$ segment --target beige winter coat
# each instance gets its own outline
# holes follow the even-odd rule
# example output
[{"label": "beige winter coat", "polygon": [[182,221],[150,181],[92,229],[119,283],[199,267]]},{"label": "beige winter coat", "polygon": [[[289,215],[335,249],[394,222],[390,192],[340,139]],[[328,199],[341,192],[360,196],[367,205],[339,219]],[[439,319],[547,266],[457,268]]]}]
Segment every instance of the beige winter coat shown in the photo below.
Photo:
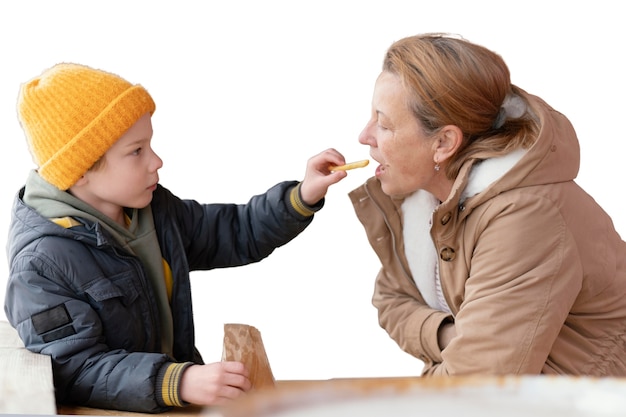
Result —
[{"label": "beige winter coat", "polygon": [[[471,163],[465,164],[456,180],[449,198],[436,209],[432,218],[431,236],[436,250],[443,294],[452,314],[428,307],[416,286],[405,255],[401,199],[391,199],[382,192],[378,180],[372,178],[349,194],[357,215],[364,226],[370,243],[383,265],[376,279],[373,303],[378,310],[380,324],[401,348],[424,362],[423,375],[512,374],[559,374],[605,376],[626,376],[626,245],[615,230],[610,217],[573,181],[579,169],[579,146],[575,131],[568,120],[537,97],[527,96],[541,124],[540,136],[517,164],[477,194],[463,201],[461,195],[470,180]],[[442,352],[437,343],[437,330],[443,321],[453,319],[458,335]]]}]

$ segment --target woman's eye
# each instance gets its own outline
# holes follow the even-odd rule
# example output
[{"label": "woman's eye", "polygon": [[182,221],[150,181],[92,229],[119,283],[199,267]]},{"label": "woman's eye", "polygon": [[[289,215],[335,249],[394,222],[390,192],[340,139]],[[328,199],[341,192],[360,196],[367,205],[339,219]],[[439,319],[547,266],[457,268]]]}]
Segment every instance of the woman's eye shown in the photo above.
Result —
[{"label": "woman's eye", "polygon": [[386,120],[382,120],[384,119],[381,117],[377,117],[375,120],[377,128],[381,129],[382,130],[389,130],[388,124]]}]

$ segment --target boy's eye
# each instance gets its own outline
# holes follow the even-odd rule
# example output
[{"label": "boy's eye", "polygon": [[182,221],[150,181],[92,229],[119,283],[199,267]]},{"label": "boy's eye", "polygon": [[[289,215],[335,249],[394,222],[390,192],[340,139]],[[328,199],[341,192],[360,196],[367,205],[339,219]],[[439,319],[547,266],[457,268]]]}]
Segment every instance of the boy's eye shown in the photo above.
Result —
[{"label": "boy's eye", "polygon": [[141,152],[141,148],[139,148],[135,149],[132,153],[134,155],[139,155]]}]

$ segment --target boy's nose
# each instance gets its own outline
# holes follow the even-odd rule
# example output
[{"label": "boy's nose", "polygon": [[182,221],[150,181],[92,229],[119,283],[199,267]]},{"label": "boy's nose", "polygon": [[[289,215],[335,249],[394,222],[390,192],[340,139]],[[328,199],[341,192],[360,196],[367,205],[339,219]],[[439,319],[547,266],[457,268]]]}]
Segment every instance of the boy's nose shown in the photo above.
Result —
[{"label": "boy's nose", "polygon": [[155,171],[163,167],[163,160],[155,153],[153,151],[154,157],[153,165]]}]

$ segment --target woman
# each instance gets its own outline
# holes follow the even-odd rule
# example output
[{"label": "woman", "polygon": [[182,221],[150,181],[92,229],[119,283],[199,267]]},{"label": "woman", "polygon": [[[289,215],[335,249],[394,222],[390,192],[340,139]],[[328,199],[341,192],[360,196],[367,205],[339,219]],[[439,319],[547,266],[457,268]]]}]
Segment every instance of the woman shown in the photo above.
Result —
[{"label": "woman", "polygon": [[380,324],[403,350],[425,362],[423,375],[512,374],[558,374],[626,377],[626,247],[604,210],[574,182],[579,166],[579,143],[569,120],[538,98],[511,84],[509,70],[500,56],[466,40],[442,34],[427,34],[400,39],[389,48],[374,89],[371,117],[358,141],[370,147],[371,158],[379,163],[374,177],[350,194],[356,212],[382,265],[376,280],[373,302],[378,310]]}]

